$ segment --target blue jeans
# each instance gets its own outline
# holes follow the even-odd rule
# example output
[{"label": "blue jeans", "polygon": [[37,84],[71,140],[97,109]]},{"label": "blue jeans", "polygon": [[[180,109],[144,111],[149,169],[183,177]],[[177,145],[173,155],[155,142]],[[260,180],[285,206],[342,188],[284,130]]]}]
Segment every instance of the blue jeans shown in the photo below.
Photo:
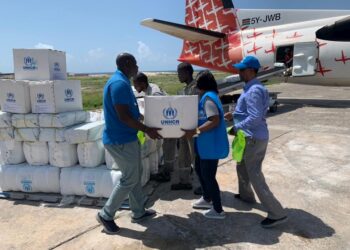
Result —
[{"label": "blue jeans", "polygon": [[203,198],[207,201],[211,201],[213,202],[213,206],[216,212],[221,213],[223,210],[221,202],[221,199],[219,186],[216,179],[216,175],[218,164],[218,160],[214,160],[202,159],[197,155],[196,157],[195,164],[195,169],[198,176],[202,188],[203,194]]},{"label": "blue jeans", "polygon": [[120,145],[105,145],[106,150],[108,151],[113,158],[122,174],[120,181],[114,188],[110,196],[105,205],[100,212],[100,216],[106,220],[113,220],[116,212],[121,206],[124,200],[129,196],[129,200],[130,208],[133,213],[133,217],[137,218],[143,215],[145,212],[144,204],[145,198],[142,191],[141,182],[142,169],[141,156],[141,149],[138,141],[132,142]]}]

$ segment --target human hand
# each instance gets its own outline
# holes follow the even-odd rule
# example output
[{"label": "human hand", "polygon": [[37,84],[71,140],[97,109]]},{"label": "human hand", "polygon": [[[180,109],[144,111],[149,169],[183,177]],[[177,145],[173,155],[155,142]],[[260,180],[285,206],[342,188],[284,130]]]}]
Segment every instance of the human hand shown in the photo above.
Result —
[{"label": "human hand", "polygon": [[147,127],[145,131],[146,134],[152,139],[162,139],[162,136],[157,132],[162,129],[158,128],[153,128]]},{"label": "human hand", "polygon": [[194,135],[198,134],[197,133],[196,129],[195,129],[190,130],[180,129],[186,133],[182,136],[188,139],[190,139],[194,137]]},{"label": "human hand", "polygon": [[224,114],[224,119],[227,121],[232,121],[233,120],[233,116],[232,112],[228,112]]}]

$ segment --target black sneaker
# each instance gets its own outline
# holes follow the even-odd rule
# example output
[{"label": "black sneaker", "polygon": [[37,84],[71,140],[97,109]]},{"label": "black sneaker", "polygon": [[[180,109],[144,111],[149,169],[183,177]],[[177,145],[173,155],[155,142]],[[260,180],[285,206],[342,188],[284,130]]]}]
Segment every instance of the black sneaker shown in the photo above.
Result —
[{"label": "black sneaker", "polygon": [[192,188],[192,184],[188,183],[179,183],[175,184],[172,184],[171,186],[171,190],[191,190]]},{"label": "black sneaker", "polygon": [[270,228],[276,226],[285,222],[288,220],[288,217],[286,216],[279,219],[275,220],[274,219],[266,218],[261,222],[261,226],[265,228]]},{"label": "black sneaker", "polygon": [[101,217],[99,213],[97,213],[96,218],[97,221],[102,225],[104,229],[102,230],[107,234],[116,234],[120,229],[113,220],[109,221],[110,220],[105,220],[105,219]]},{"label": "black sneaker", "polygon": [[136,218],[132,217],[131,222],[134,223],[138,223],[143,221],[149,218],[151,218],[155,216],[156,215],[156,211],[155,211],[151,209],[147,210],[146,210],[144,214],[145,215],[143,215],[140,217]]},{"label": "black sneaker", "polygon": [[246,199],[243,199],[240,194],[234,194],[234,198],[238,199],[244,202],[252,204],[257,202],[256,201],[255,199],[248,199],[250,200]]},{"label": "black sneaker", "polygon": [[193,193],[196,195],[203,195],[203,192],[201,186],[200,186],[196,188],[195,188]]}]

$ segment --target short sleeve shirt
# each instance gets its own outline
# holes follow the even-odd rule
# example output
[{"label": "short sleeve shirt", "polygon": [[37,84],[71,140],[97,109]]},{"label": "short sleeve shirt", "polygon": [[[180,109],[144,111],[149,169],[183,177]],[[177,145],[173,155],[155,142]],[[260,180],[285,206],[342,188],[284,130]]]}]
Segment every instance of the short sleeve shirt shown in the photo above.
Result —
[{"label": "short sleeve shirt", "polygon": [[137,140],[137,130],[129,127],[124,123],[120,120],[116,110],[115,109],[115,105],[124,105],[128,106],[129,112],[133,119],[137,120],[140,118],[140,114],[135,96],[134,96],[129,79],[120,71],[118,69],[113,76],[108,80],[104,88],[103,101],[103,105],[105,121],[105,126],[103,134],[103,144],[116,144],[118,145],[128,143]]},{"label": "short sleeve shirt", "polygon": [[219,111],[216,105],[213,100],[208,97],[205,100],[204,107],[207,118],[214,116],[219,115]]}]

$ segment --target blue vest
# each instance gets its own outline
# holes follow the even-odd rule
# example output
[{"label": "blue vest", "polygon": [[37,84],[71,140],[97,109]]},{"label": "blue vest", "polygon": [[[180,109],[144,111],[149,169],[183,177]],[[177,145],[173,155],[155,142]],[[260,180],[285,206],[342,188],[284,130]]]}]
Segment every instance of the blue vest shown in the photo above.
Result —
[{"label": "blue vest", "polygon": [[229,153],[229,143],[226,130],[226,125],[225,125],[223,108],[218,96],[215,92],[209,92],[205,93],[200,99],[198,111],[199,109],[198,125],[200,126],[209,120],[205,113],[205,106],[204,108],[206,98],[209,97],[216,105],[219,111],[220,121],[218,126],[208,131],[202,133],[195,139],[196,147],[197,151],[201,159],[223,159],[227,157]]}]

